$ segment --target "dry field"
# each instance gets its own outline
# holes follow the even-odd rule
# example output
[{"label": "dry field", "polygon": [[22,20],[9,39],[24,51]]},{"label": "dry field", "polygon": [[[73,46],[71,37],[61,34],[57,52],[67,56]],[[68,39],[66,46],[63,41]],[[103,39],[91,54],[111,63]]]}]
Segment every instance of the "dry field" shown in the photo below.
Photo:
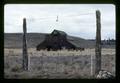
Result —
[{"label": "dry field", "polygon": [[[8,79],[29,79],[27,78],[36,79],[85,79],[95,78],[91,75],[93,75],[94,68],[95,54],[95,49],[86,49],[83,51],[70,51],[66,50],[58,51],[47,51],[45,50],[37,51],[33,48],[29,48],[28,50],[29,60],[29,71],[23,71],[22,68],[22,49],[9,49],[5,48],[4,51],[4,77]],[[109,71],[115,76],[115,49],[107,49],[103,48],[102,51],[102,69]]]}]

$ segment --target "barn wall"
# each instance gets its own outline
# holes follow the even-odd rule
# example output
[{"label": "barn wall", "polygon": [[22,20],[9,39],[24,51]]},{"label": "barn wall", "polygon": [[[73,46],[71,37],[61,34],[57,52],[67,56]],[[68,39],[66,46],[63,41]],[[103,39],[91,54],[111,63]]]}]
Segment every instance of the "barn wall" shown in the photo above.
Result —
[{"label": "barn wall", "polygon": [[75,46],[69,42],[67,40],[66,36],[60,35],[55,36],[53,35],[49,35],[47,36],[46,36],[45,40],[40,44],[37,46],[37,50],[44,49],[50,49],[55,50],[62,49],[62,47],[65,47],[67,49],[75,49]]}]

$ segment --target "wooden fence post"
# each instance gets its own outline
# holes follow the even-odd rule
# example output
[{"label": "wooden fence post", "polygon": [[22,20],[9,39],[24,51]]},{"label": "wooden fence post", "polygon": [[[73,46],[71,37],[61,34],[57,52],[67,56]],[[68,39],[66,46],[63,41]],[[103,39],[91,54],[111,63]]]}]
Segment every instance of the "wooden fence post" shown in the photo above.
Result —
[{"label": "wooden fence post", "polygon": [[99,10],[97,10],[96,13],[96,40],[95,53],[95,74],[96,76],[101,69],[101,15]]},{"label": "wooden fence post", "polygon": [[28,59],[27,46],[26,33],[27,32],[26,25],[26,18],[24,18],[23,21],[23,68],[24,70],[28,70]]}]

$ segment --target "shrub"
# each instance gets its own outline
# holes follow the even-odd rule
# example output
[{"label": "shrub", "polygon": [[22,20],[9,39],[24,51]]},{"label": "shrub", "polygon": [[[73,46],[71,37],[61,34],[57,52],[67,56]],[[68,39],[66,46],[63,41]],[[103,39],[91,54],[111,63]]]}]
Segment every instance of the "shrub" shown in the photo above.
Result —
[{"label": "shrub", "polygon": [[9,63],[7,62],[4,63],[4,68],[7,69],[11,68],[10,67]]},{"label": "shrub", "polygon": [[11,70],[13,72],[19,72],[23,69],[22,68],[20,65],[16,65],[12,67]]}]

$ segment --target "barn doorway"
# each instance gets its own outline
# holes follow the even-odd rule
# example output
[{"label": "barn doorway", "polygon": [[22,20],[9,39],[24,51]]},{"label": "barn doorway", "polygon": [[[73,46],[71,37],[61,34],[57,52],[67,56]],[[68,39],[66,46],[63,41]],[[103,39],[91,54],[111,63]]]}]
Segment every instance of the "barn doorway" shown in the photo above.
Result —
[{"label": "barn doorway", "polygon": [[51,51],[49,50],[53,47],[49,45],[47,47],[47,51]]}]

